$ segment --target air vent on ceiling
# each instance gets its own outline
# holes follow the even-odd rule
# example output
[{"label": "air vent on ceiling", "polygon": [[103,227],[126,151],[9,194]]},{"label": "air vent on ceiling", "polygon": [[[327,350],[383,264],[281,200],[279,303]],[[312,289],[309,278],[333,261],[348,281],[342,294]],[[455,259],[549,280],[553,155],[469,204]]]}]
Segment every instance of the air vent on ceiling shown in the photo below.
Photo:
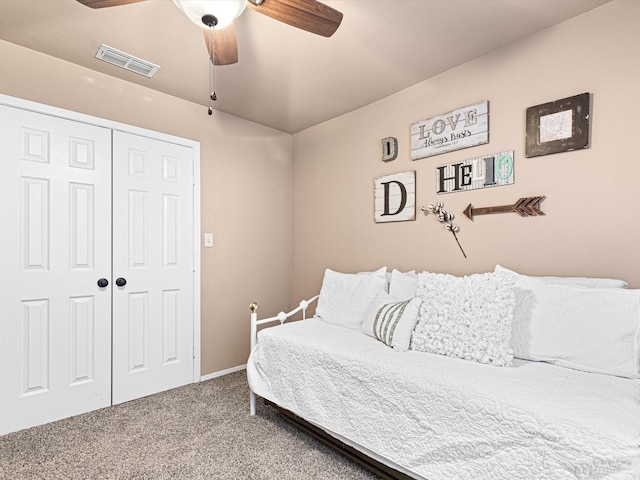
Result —
[{"label": "air vent on ceiling", "polygon": [[159,70],[160,66],[154,64],[118,50],[112,47],[103,44],[96,54],[96,58],[136,73],[149,77],[151,77]]}]

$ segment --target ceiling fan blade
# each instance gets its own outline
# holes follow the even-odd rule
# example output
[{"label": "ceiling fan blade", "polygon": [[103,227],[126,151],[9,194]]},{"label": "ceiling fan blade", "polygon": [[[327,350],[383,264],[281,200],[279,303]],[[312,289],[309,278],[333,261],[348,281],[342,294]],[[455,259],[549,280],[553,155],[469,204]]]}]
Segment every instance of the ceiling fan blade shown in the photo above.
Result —
[{"label": "ceiling fan blade", "polygon": [[96,9],[100,8],[111,7],[141,2],[146,0],[76,0],[80,3],[88,7]]},{"label": "ceiling fan blade", "polygon": [[327,37],[331,36],[337,29],[342,21],[343,15],[342,13],[315,0],[264,0],[261,4],[259,0],[248,0],[247,6],[256,11],[280,21],[315,34]]},{"label": "ceiling fan blade", "polygon": [[236,34],[234,25],[233,23],[223,29],[207,29],[203,30],[206,43],[210,58],[214,65],[228,65],[238,63],[238,54]]}]

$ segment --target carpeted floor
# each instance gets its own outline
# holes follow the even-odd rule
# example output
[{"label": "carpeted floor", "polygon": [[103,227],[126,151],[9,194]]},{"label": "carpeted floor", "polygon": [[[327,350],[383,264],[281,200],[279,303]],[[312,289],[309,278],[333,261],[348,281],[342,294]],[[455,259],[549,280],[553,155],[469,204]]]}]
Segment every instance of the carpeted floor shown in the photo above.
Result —
[{"label": "carpeted floor", "polygon": [[248,416],[248,390],[245,371],[228,375],[82,415],[0,437],[0,479],[14,480],[31,479],[97,480],[102,479],[318,479],[373,479],[378,478],[279,419],[275,410],[259,403],[257,417]]}]

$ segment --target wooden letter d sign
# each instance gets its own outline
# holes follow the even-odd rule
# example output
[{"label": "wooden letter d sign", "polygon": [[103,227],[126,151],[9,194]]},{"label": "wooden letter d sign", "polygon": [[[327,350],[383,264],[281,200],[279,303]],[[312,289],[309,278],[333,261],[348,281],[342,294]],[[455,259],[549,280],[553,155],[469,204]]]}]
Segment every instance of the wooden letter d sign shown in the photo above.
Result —
[{"label": "wooden letter d sign", "polygon": [[376,223],[393,222],[402,221],[415,220],[415,171],[409,171],[396,174],[379,177],[374,180],[374,215]]}]

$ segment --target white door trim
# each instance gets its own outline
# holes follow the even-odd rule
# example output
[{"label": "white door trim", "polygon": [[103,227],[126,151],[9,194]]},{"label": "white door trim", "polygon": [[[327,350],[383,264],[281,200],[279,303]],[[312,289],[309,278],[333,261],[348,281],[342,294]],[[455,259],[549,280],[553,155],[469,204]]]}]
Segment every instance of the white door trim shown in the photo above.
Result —
[{"label": "white door trim", "polygon": [[146,129],[114,121],[72,111],[6,95],[0,93],[0,104],[21,109],[53,116],[61,118],[147,137],[192,148],[194,155],[193,215],[194,261],[193,283],[194,287],[194,318],[193,333],[194,337],[193,348],[194,363],[193,368],[193,382],[199,382],[201,373],[201,349],[200,345],[201,335],[201,266],[200,249],[201,227],[200,154],[200,142]]}]

